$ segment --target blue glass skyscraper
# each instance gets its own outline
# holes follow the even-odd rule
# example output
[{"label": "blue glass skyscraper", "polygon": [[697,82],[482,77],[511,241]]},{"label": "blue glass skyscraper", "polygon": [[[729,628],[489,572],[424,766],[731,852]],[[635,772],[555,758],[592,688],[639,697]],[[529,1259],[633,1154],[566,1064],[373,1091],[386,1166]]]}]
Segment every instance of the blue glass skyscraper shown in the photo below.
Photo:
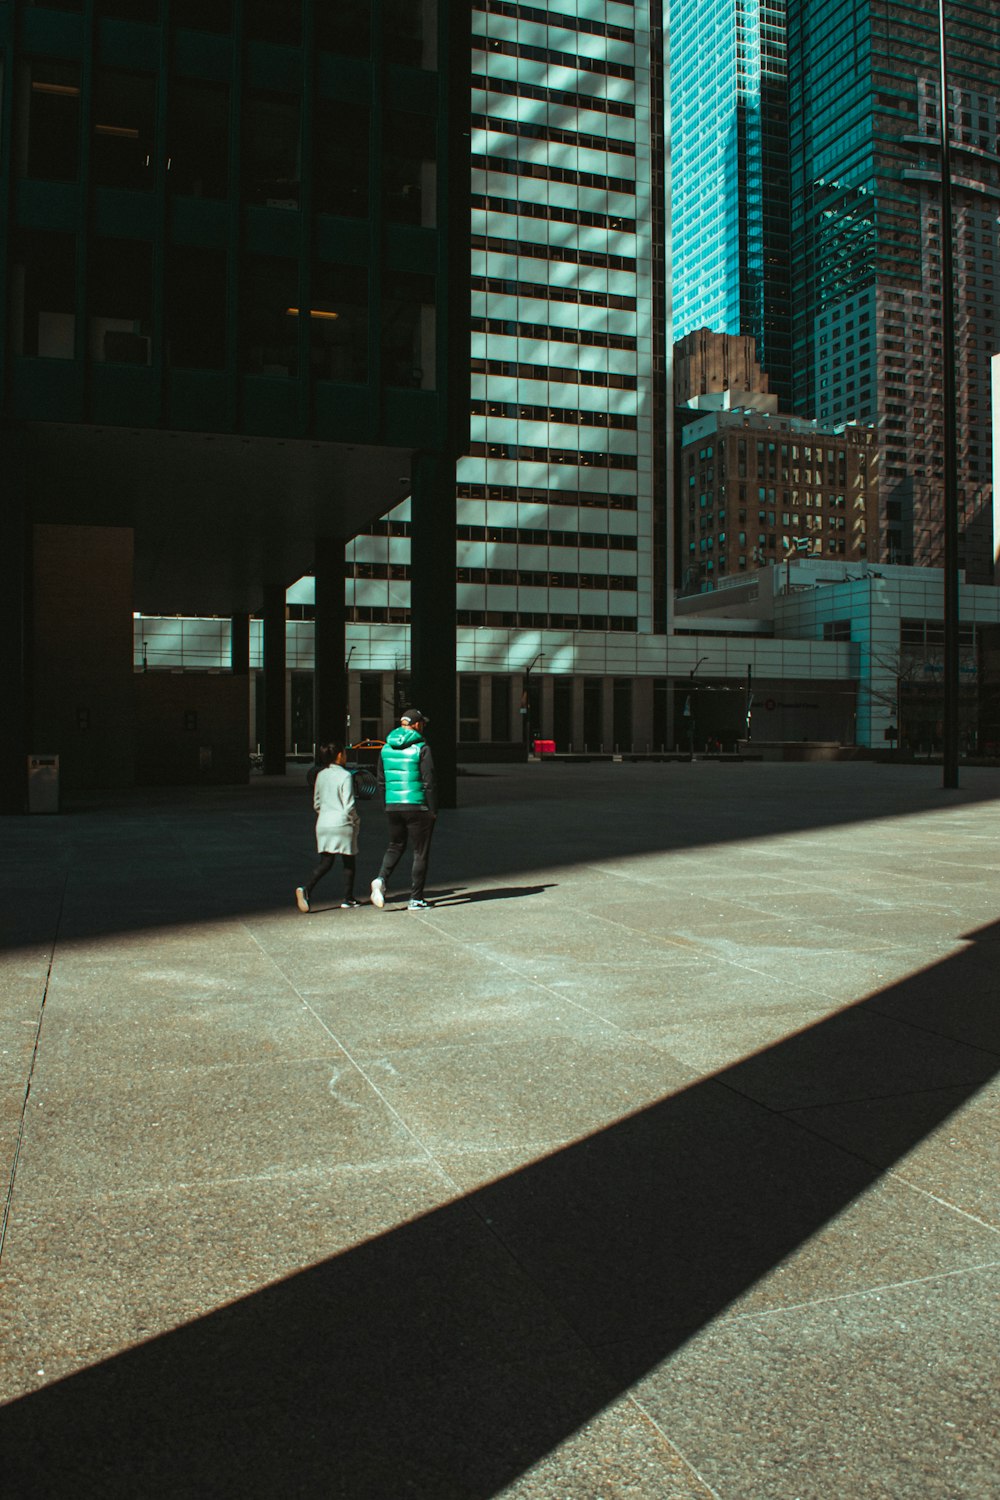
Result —
[{"label": "blue glass skyscraper", "polygon": [[783,406],[790,399],[790,362],[787,101],[784,0],[673,0],[670,8],[669,63],[673,333],[677,339],[698,328],[754,336],[760,362]]}]

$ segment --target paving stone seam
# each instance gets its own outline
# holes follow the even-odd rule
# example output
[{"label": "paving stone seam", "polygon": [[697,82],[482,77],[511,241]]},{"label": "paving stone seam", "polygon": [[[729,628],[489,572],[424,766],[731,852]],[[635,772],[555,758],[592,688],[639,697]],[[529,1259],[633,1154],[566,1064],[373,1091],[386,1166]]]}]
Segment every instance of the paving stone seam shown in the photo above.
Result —
[{"label": "paving stone seam", "polygon": [[946,1199],[908,1178],[904,1173],[891,1167],[886,1175],[897,1181],[912,1191],[929,1199],[940,1206],[971,1221],[995,1234],[1000,1235],[1000,1225],[982,1218],[961,1206]]},{"label": "paving stone seam", "polygon": [[457,1196],[462,1196],[462,1189],[424,1141],[390,1101],[379,1087],[375,1080],[309,1002],[290,978],[282,969],[276,958],[267,952],[259,942],[255,934],[250,932],[251,939],[257,946],[264,957],[268,960],[319,1026],[333,1041],[362,1080],[423,1154],[425,1158],[441,1176]]},{"label": "paving stone seam", "polygon": [[[909,1017],[903,1017],[879,1006],[879,995],[883,992],[879,991],[872,995],[864,998],[870,1006],[873,1013],[907,1027],[912,1031],[921,1032],[937,1040],[960,1045],[964,1048],[982,1053],[984,1056],[1000,1058],[1000,1051],[977,1042],[968,1042],[948,1032],[939,1030]],[[944,1084],[943,1088],[950,1087]]]},{"label": "paving stone seam", "polygon": [[17,1173],[24,1136],[27,1112],[39,1050],[46,1005],[53,970],[60,923],[68,878],[67,870],[55,911],[54,926],[49,950],[45,977],[42,988],[34,1037],[16,1129],[9,1176],[0,1223],[0,1262],[2,1260],[16,1184]]},{"label": "paving stone seam", "polygon": [[662,1425],[644,1403],[634,1390],[629,1390],[626,1399],[629,1405],[634,1407],[644,1422],[650,1425],[670,1451],[675,1455],[680,1463],[704,1489],[707,1500],[725,1500],[720,1491],[716,1490],[702,1474],[694,1463],[667,1433]]},{"label": "paving stone seam", "polygon": [[[601,1012],[585,1005],[534,976],[522,972],[494,952],[491,961],[548,994],[560,1003],[569,1004],[579,1011],[615,1029],[623,1035],[644,1045],[653,1045],[648,1038],[622,1025]],[[790,981],[784,977],[728,957],[690,937],[684,943],[700,949],[714,959],[731,967],[766,979],[769,983],[780,984],[788,988],[793,987]],[[582,918],[596,919],[648,941],[654,946],[668,947],[681,946],[673,940],[630,927],[627,923],[581,908],[577,908]],[[456,945],[476,951],[480,945],[465,942],[462,938],[433,922],[425,922],[427,927]],[[848,1010],[853,1002],[845,1003],[841,997],[814,987],[815,993],[834,1008],[831,1013]],[[936,1036],[936,1032],[912,1022],[893,1016],[892,1020],[898,1024]],[[840,1102],[869,1102],[874,1096],[864,1095],[853,1101],[848,1100]],[[977,1048],[967,1043],[963,1045],[982,1052],[989,1056],[995,1055],[988,1049]],[[817,1105],[799,1106],[795,1108],[816,1108],[825,1105],[827,1101],[820,1101]],[[920,1090],[913,1093],[927,1093],[929,1090]],[[774,1113],[783,1114],[782,1109]]]},{"label": "paving stone seam", "polygon": [[[580,908],[581,913],[592,920],[599,920],[620,927],[625,931],[659,945],[703,948],[714,957],[730,962],[715,944],[731,941],[726,939],[710,939],[678,929],[677,936],[665,937],[641,928],[635,928],[620,920],[586,908]],[[870,939],[871,946],[863,949],[857,946],[856,937],[853,933],[855,951],[885,957],[899,952],[911,958],[912,949],[895,942]],[[840,953],[842,946],[843,928],[811,918],[812,925],[839,941],[830,947],[812,946],[801,950],[812,954],[827,952]],[[940,939],[935,945],[938,961],[964,951],[971,945],[960,937]],[[781,919],[781,914],[765,908],[745,908],[756,916]],[[750,947],[768,946],[755,941]],[[792,952],[791,948],[780,951]]]},{"label": "paving stone seam", "polygon": [[[624,1026],[610,1017],[576,1000],[563,990],[558,990],[538,977],[522,972],[494,951],[490,954],[492,963],[549,996],[558,1004],[567,1004],[579,1012],[614,1029],[622,1036],[637,1042],[653,1051],[663,1051],[662,1046],[657,1047],[647,1038]],[[475,952],[481,945],[467,942],[458,935],[433,923],[426,923],[434,932],[445,938],[455,946]],[[690,1069],[692,1080],[698,1077],[697,1069]],[[585,917],[592,914],[577,908],[581,915]]]},{"label": "paving stone seam", "polygon": [[745,1310],[723,1310],[695,1330],[700,1334],[724,1323],[763,1321],[791,1313],[806,1312],[827,1305],[862,1301],[925,1285],[932,1285],[982,1273],[1000,1270],[1000,1259],[938,1271],[925,1276],[886,1283],[879,1283],[845,1292],[816,1297],[788,1304]]}]

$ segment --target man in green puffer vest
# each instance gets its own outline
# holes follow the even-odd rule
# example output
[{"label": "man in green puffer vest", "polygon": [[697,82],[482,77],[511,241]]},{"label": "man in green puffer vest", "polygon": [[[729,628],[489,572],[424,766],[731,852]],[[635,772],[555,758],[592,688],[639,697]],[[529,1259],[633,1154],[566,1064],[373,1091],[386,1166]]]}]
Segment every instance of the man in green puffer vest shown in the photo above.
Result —
[{"label": "man in green puffer vest", "polygon": [[388,882],[404,852],[408,841],[412,841],[413,851],[409,910],[427,909],[429,903],[423,898],[430,844],[437,813],[433,757],[423,735],[426,719],[421,710],[410,708],[402,715],[399,727],[391,731],[381,751],[378,772],[378,788],[384,799],[389,828],[389,840],[378,875],[371,883],[371,901],[378,908],[383,908]]}]

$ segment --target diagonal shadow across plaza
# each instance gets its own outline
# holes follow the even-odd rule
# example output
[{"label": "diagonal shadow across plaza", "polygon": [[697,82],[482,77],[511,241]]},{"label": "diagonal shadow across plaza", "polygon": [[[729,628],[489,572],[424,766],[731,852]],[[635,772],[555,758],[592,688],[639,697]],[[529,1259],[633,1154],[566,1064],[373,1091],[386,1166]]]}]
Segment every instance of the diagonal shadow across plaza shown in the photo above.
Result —
[{"label": "diagonal shadow across plaza", "polygon": [[[990,1155],[1000,1047],[1000,860],[994,847],[1000,776],[982,772],[962,794],[942,794],[924,769],[762,766],[507,768],[466,787],[468,806],[443,818],[436,855],[441,906],[424,916],[333,912],[318,922],[276,905],[308,850],[308,827],[289,787],[80,806],[59,830],[23,823],[13,835],[28,890],[62,861],[62,910],[24,905],[9,950],[17,972],[47,964],[13,1163],[2,1271],[11,1318],[0,1435],[10,1493],[67,1496],[617,1497],[988,1496],[998,1477],[995,1360],[1000,1238]],[[183,1051],[193,1027],[193,967],[242,966],[253,955],[286,989],[240,984],[239,1028],[252,1034],[235,1056],[225,998],[208,989],[198,1024],[221,1056]],[[140,1096],[121,1080],[125,1065],[153,1079],[161,1119],[172,1108],[196,1123],[200,1168],[187,1138],[165,1147]],[[289,1244],[287,1259],[254,1251],[245,1278],[220,1268],[186,1299],[176,1284],[200,1278],[214,1236],[237,1258],[248,1240]],[[219,1125],[219,1066],[240,1074],[251,1106],[228,1136]],[[262,1067],[279,1008],[291,1006],[308,1032]],[[286,1209],[315,1225],[337,1219],[341,1240],[305,1255]],[[284,1111],[290,1149],[255,1151],[263,1111]],[[115,911],[100,904],[124,863],[132,873]],[[345,1150],[331,1143],[352,1109],[365,1115]],[[292,1068],[307,1097],[275,1089],[281,1066]],[[378,811],[367,808],[365,847],[378,857]],[[245,836],[245,891],[236,887],[238,835]],[[389,1184],[375,1212],[368,1193],[378,1177]]]}]

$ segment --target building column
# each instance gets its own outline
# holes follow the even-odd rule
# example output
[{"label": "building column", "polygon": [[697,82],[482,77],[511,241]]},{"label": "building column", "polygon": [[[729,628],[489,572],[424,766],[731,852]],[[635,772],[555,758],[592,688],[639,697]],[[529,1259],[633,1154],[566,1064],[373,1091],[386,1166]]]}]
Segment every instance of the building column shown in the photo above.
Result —
[{"label": "building column", "polygon": [[264,591],[263,612],[263,669],[264,681],[263,772],[269,775],[284,775],[287,731],[286,700],[286,613],[285,590],[284,586],[267,586]]},{"label": "building column", "polygon": [[231,634],[230,657],[231,670],[234,676],[248,677],[250,660],[249,643],[249,614],[241,613],[231,616]]},{"label": "building column", "polygon": [[652,719],[653,687],[651,678],[644,676],[633,679],[633,745],[636,752],[645,752],[653,749]]},{"label": "building column", "polygon": [[348,710],[347,696],[345,604],[345,548],[342,540],[322,538],[316,541],[314,555],[315,601],[314,668],[314,737],[317,745],[333,741],[346,742]]},{"label": "building column", "polygon": [[247,781],[250,773],[251,727],[250,627],[250,617],[248,613],[238,613],[231,616],[230,665],[233,677],[240,680],[243,685],[243,704],[246,747],[245,765]]},{"label": "building column", "polygon": [[28,628],[30,601],[29,576],[31,553],[21,445],[16,435],[8,431],[0,439],[0,464],[4,472],[4,501],[0,509],[0,702],[3,706],[0,716],[0,814],[23,814],[27,804],[27,756],[30,751],[49,750],[49,746],[28,746],[30,699],[28,672],[29,649]]},{"label": "building column", "polygon": [[429,716],[428,739],[433,751],[441,807],[456,806],[457,754],[456,665],[456,569],[455,556],[456,488],[454,463],[437,453],[422,450],[414,456],[411,477],[411,702]]}]

